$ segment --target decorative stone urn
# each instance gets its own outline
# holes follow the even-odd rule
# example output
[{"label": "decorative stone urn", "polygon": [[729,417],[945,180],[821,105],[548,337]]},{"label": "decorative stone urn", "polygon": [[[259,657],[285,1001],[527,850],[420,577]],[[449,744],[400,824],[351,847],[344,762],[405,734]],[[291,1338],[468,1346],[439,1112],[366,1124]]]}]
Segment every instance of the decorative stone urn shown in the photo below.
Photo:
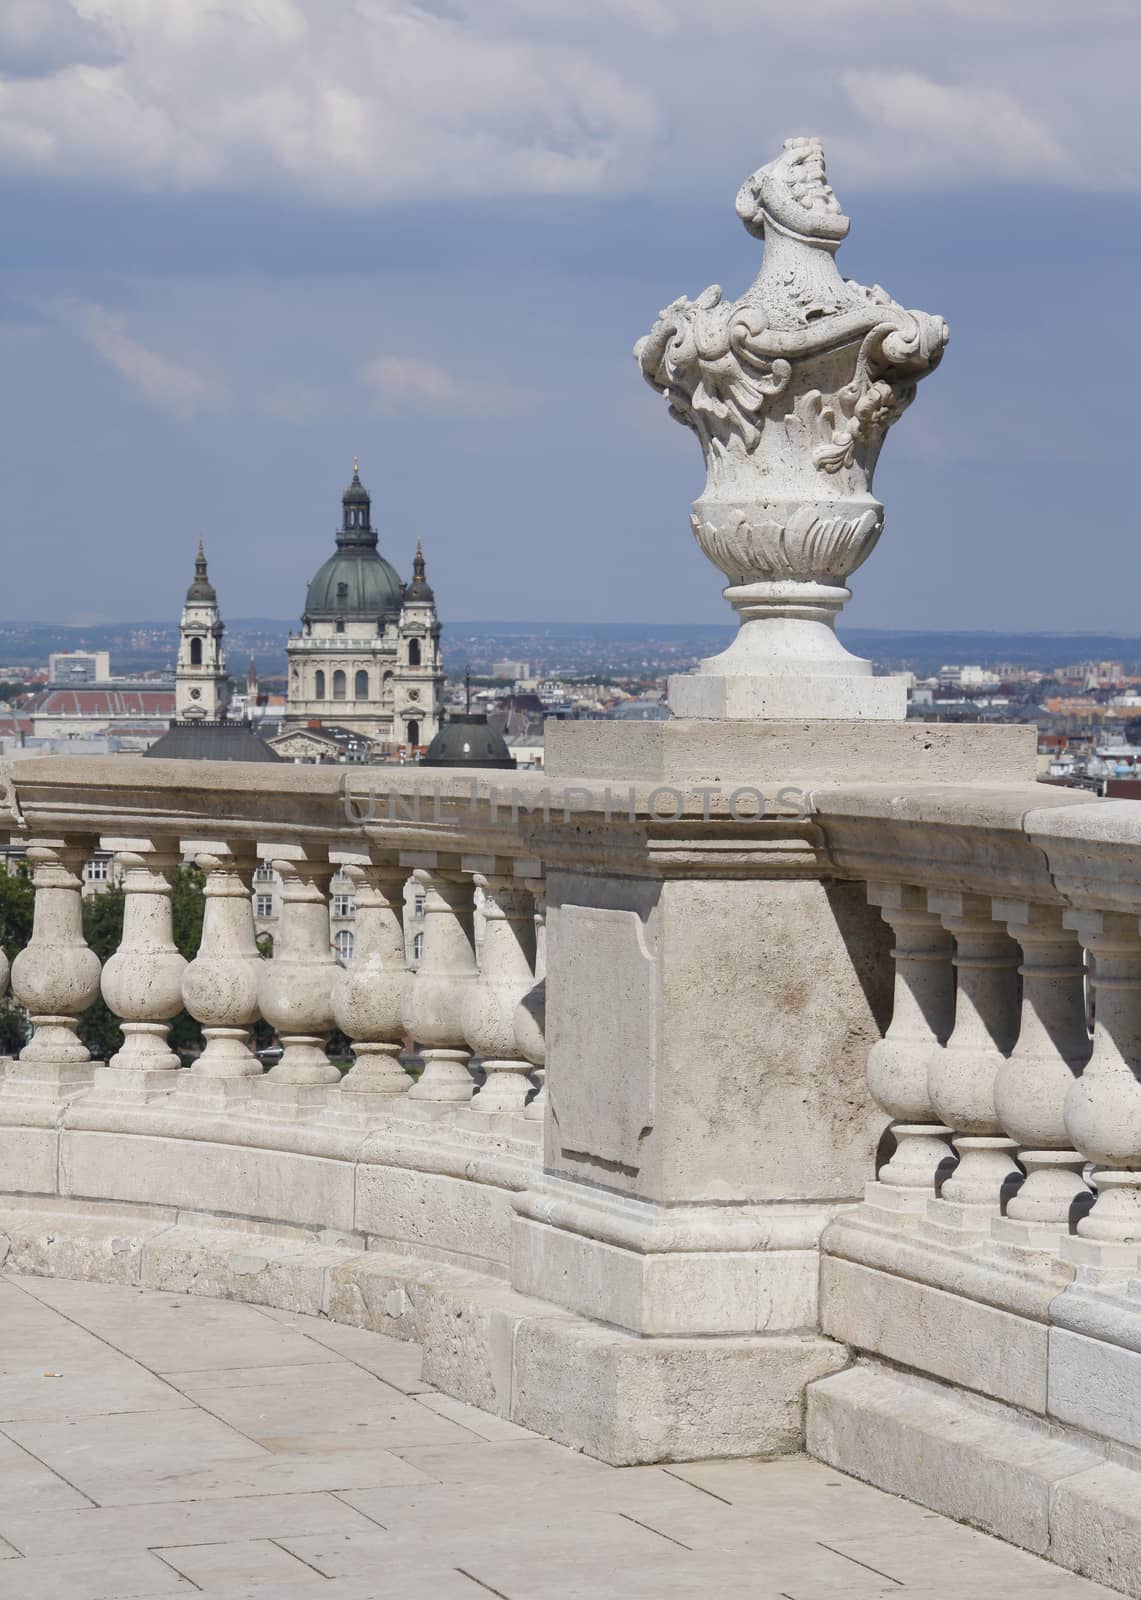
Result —
[{"label": "decorative stone urn", "polygon": [[836,615],[850,596],[845,580],[871,555],[883,528],[883,505],[870,493],[875,465],[887,431],[914,398],[917,382],[938,365],[949,335],[943,318],[901,308],[878,285],[868,288],[841,277],[833,259],[850,226],[826,180],[822,146],[815,138],[788,139],[780,156],[744,182],[736,208],[748,231],[765,242],[759,277],[737,302],[725,303],[719,285],[671,304],[634,350],[644,375],[667,399],[671,415],[697,433],[705,456],[708,482],[693,507],[692,526],[702,550],[730,581],[725,593],[742,621],[730,648],[670,682],[669,703],[677,716],[892,719],[906,714],[906,692],[902,678],[874,679],[870,663],[848,653],[834,634]]}]

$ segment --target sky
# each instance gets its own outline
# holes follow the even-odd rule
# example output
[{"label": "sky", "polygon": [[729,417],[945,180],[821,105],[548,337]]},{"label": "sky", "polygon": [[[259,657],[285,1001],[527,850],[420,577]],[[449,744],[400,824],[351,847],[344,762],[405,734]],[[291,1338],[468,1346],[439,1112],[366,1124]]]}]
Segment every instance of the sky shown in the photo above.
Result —
[{"label": "sky", "polygon": [[819,134],[851,232],[837,259],[843,273],[950,322],[951,347],[887,441],[874,482],[888,525],[844,615],[854,627],[1137,630],[1141,531],[1127,467],[1138,458],[1141,227],[1141,8],[1127,0],[646,0],[2,0],[0,17],[0,617],[92,622],[177,616],[201,534],[225,616],[295,618],[309,578],[330,550],[356,452],[385,552],[405,577],[419,535],[443,620],[731,622],[719,575],[694,545],[687,510],[705,480],[699,446],[639,376],[630,349],[668,302],[717,282],[736,297],[756,274],[761,249],[733,212],[738,184],[794,134]]}]

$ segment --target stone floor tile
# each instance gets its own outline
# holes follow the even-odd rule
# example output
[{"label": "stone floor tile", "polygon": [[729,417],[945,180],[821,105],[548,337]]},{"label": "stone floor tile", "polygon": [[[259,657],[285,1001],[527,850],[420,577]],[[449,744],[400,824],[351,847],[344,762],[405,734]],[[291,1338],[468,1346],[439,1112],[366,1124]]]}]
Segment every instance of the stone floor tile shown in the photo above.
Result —
[{"label": "stone floor tile", "polygon": [[230,1369],[196,1369],[186,1372],[171,1371],[163,1373],[162,1381],[194,1401],[202,1391],[226,1388],[262,1388],[269,1389],[295,1387],[299,1384],[324,1384],[334,1379],[341,1373],[358,1371],[354,1364],[337,1357],[331,1352],[326,1352],[326,1358],[319,1362],[275,1366],[253,1367],[244,1366]]},{"label": "stone floor tile", "polygon": [[[313,1535],[286,1535],[279,1540],[282,1546],[327,1578],[367,1576],[389,1568],[393,1555],[393,1540],[391,1535],[361,1518],[362,1526],[359,1530],[335,1531]],[[439,1554],[433,1546],[433,1559]]]},{"label": "stone floor tile", "polygon": [[424,1473],[392,1452],[381,1450],[357,1451],[344,1450],[324,1455],[275,1455],[267,1451],[257,1457],[226,1461],[212,1467],[171,1475],[154,1473],[123,1477],[100,1484],[98,1501],[103,1506],[146,1505],[182,1500],[215,1499],[348,1490],[427,1481]]},{"label": "stone floor tile", "polygon": [[255,1539],[328,1535],[350,1531],[376,1531],[373,1521],[331,1493],[285,1493],[152,1504],[101,1507],[84,1506],[74,1510],[10,1513],[0,1499],[0,1529],[24,1555],[37,1556],[85,1551],[91,1554],[165,1546]]},{"label": "stone floor tile", "polygon": [[[382,1573],[368,1579],[354,1578],[327,1580],[313,1574],[310,1581],[285,1585],[280,1583],[226,1591],[226,1600],[489,1600],[489,1590],[453,1569],[424,1566],[413,1572],[402,1571],[398,1574]],[[595,1594],[594,1600],[609,1600],[609,1597]],[[511,1597],[511,1600],[531,1600],[531,1597]]]},{"label": "stone floor tile", "polygon": [[[119,1287],[31,1280],[44,1299],[0,1279],[0,1375],[32,1386],[35,1372],[63,1370],[62,1351],[91,1389],[143,1401],[156,1394],[151,1367],[169,1360],[175,1408],[12,1420],[0,1426],[0,1570],[0,1600],[138,1600],[190,1592],[254,1600],[485,1600],[705,1600],[915,1600],[956,1600],[979,1591],[1017,1600],[1112,1600],[1111,1592],[805,1458],[615,1469],[420,1386],[422,1398],[410,1398],[418,1352],[384,1337],[317,1319]],[[384,1428],[411,1432],[387,1449],[376,1444]],[[141,1353],[139,1361],[111,1350],[115,1342]]]},{"label": "stone floor tile", "polygon": [[153,1479],[169,1479],[238,1459],[265,1458],[266,1453],[255,1443],[217,1419],[198,1410],[91,1417],[62,1421],[6,1424],[2,1432],[98,1503],[106,1503],[106,1491],[120,1484],[144,1485]]},{"label": "stone floor tile", "polygon": [[0,1507],[4,1519],[32,1510],[52,1513],[76,1507],[91,1506],[91,1499],[55,1473],[12,1440],[0,1433]]},{"label": "stone floor tile", "polygon": [[437,1393],[420,1395],[418,1403],[439,1415],[457,1423],[484,1440],[495,1441],[534,1439],[540,1437],[531,1431],[452,1397]]},{"label": "stone floor tile", "polygon": [[225,1593],[244,1586],[263,1585],[281,1585],[311,1580],[314,1572],[305,1563],[271,1540],[261,1540],[209,1543],[157,1548],[154,1553],[207,1594]]},{"label": "stone floor tile", "polygon": [[131,1600],[135,1597],[159,1597],[194,1594],[194,1586],[158,1558],[145,1551],[96,1561],[82,1553],[60,1556],[14,1560],[0,1565],[0,1600]]},{"label": "stone floor tile", "polygon": [[406,1394],[434,1392],[433,1386],[422,1381],[422,1350],[418,1345],[352,1326],[334,1323],[322,1318],[310,1318],[262,1307],[263,1313],[359,1365]]},{"label": "stone floor tile", "polygon": [[616,1471],[590,1457],[545,1439],[533,1438],[516,1441],[493,1442],[489,1441],[415,1447],[395,1447],[395,1452],[430,1478],[440,1481],[512,1482],[525,1484],[539,1474],[586,1476]]},{"label": "stone floor tile", "polygon": [[467,1427],[438,1414],[347,1361],[335,1367],[293,1368],[293,1377],[268,1384],[256,1380],[247,1387],[234,1384],[231,1372],[225,1385],[213,1388],[205,1379],[190,1391],[197,1404],[273,1451],[323,1450],[330,1447],[318,1441],[343,1432],[345,1437],[339,1448],[373,1448],[473,1442],[478,1436]]},{"label": "stone floor tile", "polygon": [[497,1515],[498,1496],[482,1494],[469,1515],[457,1519],[398,1521],[386,1529],[373,1528],[374,1538],[355,1534],[342,1538],[285,1539],[286,1547],[332,1576],[367,1576],[381,1568],[389,1573],[414,1569],[426,1559],[460,1569],[491,1563],[519,1565],[534,1588],[535,1576],[551,1563],[574,1561],[587,1549],[598,1560],[604,1556],[618,1568],[648,1560],[663,1551],[670,1555],[678,1548],[630,1520],[597,1510],[568,1516],[551,1509],[517,1519],[512,1527],[502,1525]]},{"label": "stone floor tile", "polygon": [[982,1532],[934,1516],[926,1529],[918,1533],[901,1529],[862,1536],[821,1534],[837,1551],[881,1569],[907,1588],[909,1600],[913,1587],[932,1584],[932,1567],[953,1567],[957,1583],[964,1589],[997,1584],[1005,1600],[1012,1600],[1023,1590],[1047,1600],[1082,1600],[1082,1596],[1102,1594],[1106,1592],[1067,1571]]},{"label": "stone floor tile", "polygon": [[287,1327],[263,1317],[257,1307],[113,1285],[77,1284],[55,1279],[31,1279],[34,1294],[125,1355],[157,1373],[288,1364],[328,1363],[327,1349]]},{"label": "stone floor tile", "polygon": [[[176,1389],[125,1358],[116,1356],[95,1340],[96,1353],[70,1354],[53,1348],[51,1366],[45,1366],[42,1345],[33,1360],[16,1361],[6,1349],[0,1365],[0,1423],[55,1419],[137,1411],[165,1411],[187,1409],[192,1403]],[[5,1326],[0,1312],[0,1330]]]}]

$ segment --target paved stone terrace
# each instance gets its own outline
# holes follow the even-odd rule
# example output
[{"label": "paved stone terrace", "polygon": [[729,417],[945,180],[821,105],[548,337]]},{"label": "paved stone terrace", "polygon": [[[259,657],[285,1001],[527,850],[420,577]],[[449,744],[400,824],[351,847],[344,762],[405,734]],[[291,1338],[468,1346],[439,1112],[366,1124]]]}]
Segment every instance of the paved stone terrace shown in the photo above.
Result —
[{"label": "paved stone terrace", "polygon": [[151,1291],[8,1275],[0,1284],[0,1600],[105,1600],[200,1593],[271,1600],[608,1600],[661,1600],[717,1594],[717,1600],[942,1600],[994,1593],[1004,1600],[1110,1600],[1112,1592],[804,1458],[615,1470],[435,1392],[420,1380],[418,1348],[311,1317]]}]

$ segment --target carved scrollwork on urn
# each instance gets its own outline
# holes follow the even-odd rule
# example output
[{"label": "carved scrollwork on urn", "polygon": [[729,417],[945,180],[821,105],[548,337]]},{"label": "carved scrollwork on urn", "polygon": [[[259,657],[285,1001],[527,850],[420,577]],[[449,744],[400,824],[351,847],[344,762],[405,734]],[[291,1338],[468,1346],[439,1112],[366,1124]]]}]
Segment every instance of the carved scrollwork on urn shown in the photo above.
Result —
[{"label": "carved scrollwork on urn", "polygon": [[[747,623],[756,623],[759,599],[768,618],[784,613],[786,622],[803,615],[794,596],[758,595],[757,585],[801,583],[830,589],[830,597],[813,594],[816,621],[830,626],[848,594],[840,585],[869,556],[883,528],[883,508],[871,493],[875,466],[887,432],[914,398],[919,380],[938,365],[949,335],[943,318],[900,307],[879,285],[869,288],[840,277],[833,257],[850,226],[826,180],[822,148],[816,139],[791,139],[779,157],[745,181],[736,205],[747,230],[765,242],[758,278],[737,301],[725,302],[719,285],[670,304],[634,350],[643,374],[702,445],[707,472],[705,489],[693,508],[692,526],[702,550],[731,580],[728,595]],[[792,634],[767,634],[767,648],[788,650]],[[766,670],[754,638],[750,670]],[[846,656],[834,639],[825,654]],[[871,671],[848,656],[853,670]]]}]

